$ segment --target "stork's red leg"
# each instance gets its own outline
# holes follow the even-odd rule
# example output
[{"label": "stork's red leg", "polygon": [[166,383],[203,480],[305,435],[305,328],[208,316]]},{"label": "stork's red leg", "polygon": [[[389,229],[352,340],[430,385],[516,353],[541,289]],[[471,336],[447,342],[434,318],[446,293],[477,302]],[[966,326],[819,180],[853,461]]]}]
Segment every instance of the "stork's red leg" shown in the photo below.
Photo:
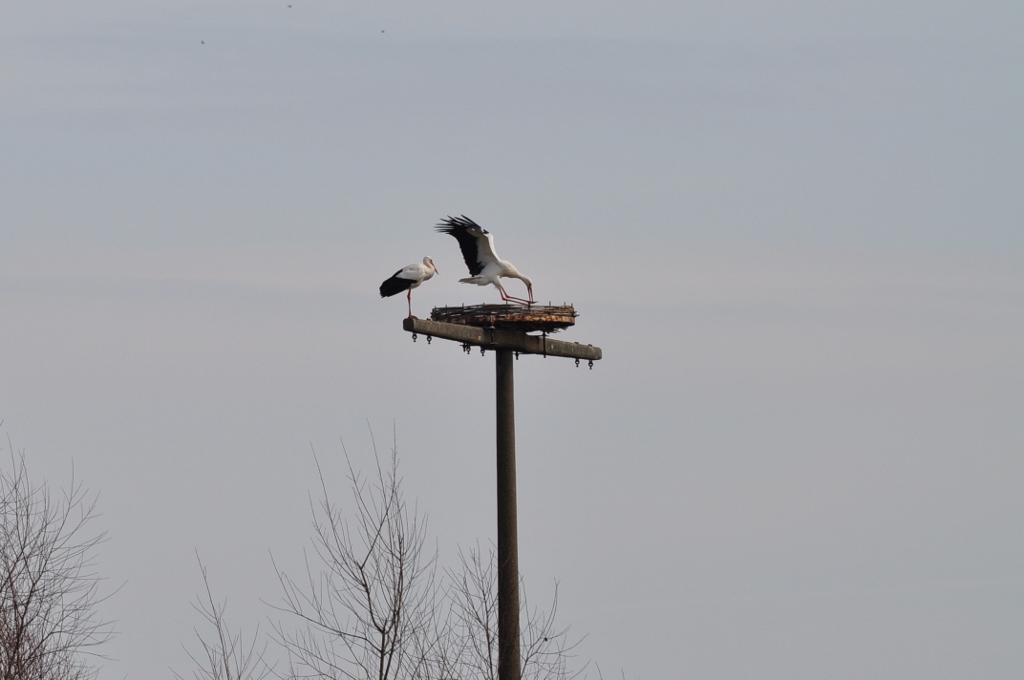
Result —
[{"label": "stork's red leg", "polygon": [[507,294],[503,287],[499,286],[499,290],[501,294],[502,299],[507,302],[512,302],[523,305],[528,306],[533,302],[524,299],[515,297]]}]

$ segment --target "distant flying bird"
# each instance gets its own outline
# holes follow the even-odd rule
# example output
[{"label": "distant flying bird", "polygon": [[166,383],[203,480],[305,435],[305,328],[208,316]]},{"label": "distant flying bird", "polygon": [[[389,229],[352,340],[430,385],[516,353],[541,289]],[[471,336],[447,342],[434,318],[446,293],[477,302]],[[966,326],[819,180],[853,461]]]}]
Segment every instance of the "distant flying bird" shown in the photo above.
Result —
[{"label": "distant flying bird", "polygon": [[[472,277],[460,279],[460,282],[483,286],[494,285],[499,291],[503,300],[528,305],[534,303],[531,280],[519,272],[512,263],[499,259],[495,251],[492,235],[469,218],[464,216],[454,218],[450,216],[435,227],[438,232],[449,234],[457,239],[466,264]],[[526,285],[529,299],[518,298],[507,294],[499,280],[504,277],[521,279]]]},{"label": "distant flying bird", "polygon": [[407,297],[409,318],[413,317],[411,310],[411,290],[419,286],[424,282],[430,279],[438,271],[430,257],[424,257],[422,263],[409,265],[398,271],[391,277],[383,282],[380,286],[379,291],[382,298],[396,295],[407,290]]}]

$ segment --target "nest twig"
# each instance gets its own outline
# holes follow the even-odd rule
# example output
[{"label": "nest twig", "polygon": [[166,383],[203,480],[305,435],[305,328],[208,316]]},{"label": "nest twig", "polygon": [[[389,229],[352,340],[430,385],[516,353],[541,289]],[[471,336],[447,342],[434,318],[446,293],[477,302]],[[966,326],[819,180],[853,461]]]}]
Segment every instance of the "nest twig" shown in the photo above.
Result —
[{"label": "nest twig", "polygon": [[524,332],[539,332],[552,333],[573,326],[577,315],[572,305],[534,305],[526,306],[506,304],[484,304],[478,305],[451,307],[435,307],[430,315],[433,321],[476,326],[512,329]]}]

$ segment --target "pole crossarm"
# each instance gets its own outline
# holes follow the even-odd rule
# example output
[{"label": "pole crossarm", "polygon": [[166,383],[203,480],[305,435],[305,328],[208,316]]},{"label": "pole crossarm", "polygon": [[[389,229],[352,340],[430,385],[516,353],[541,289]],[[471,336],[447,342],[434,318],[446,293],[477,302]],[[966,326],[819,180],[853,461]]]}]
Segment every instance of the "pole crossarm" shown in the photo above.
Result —
[{"label": "pole crossarm", "polygon": [[598,347],[577,343],[554,340],[544,336],[529,335],[521,331],[497,328],[487,328],[458,324],[439,322],[415,318],[405,318],[403,322],[403,329],[411,333],[451,340],[466,344],[495,350],[504,349],[522,353],[564,357],[595,361],[602,359],[602,350]]}]

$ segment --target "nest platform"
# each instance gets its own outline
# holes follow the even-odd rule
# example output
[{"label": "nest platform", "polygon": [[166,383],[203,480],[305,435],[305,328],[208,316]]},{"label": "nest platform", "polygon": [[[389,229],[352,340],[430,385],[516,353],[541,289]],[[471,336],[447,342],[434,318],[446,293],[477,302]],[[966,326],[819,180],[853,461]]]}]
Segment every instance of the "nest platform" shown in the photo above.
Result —
[{"label": "nest platform", "polygon": [[481,305],[450,307],[434,307],[431,313],[431,320],[438,322],[456,324],[486,328],[496,328],[516,330],[524,333],[533,332],[553,333],[573,326],[577,315],[572,305],[563,305],[559,306],[545,305],[482,304]]}]

